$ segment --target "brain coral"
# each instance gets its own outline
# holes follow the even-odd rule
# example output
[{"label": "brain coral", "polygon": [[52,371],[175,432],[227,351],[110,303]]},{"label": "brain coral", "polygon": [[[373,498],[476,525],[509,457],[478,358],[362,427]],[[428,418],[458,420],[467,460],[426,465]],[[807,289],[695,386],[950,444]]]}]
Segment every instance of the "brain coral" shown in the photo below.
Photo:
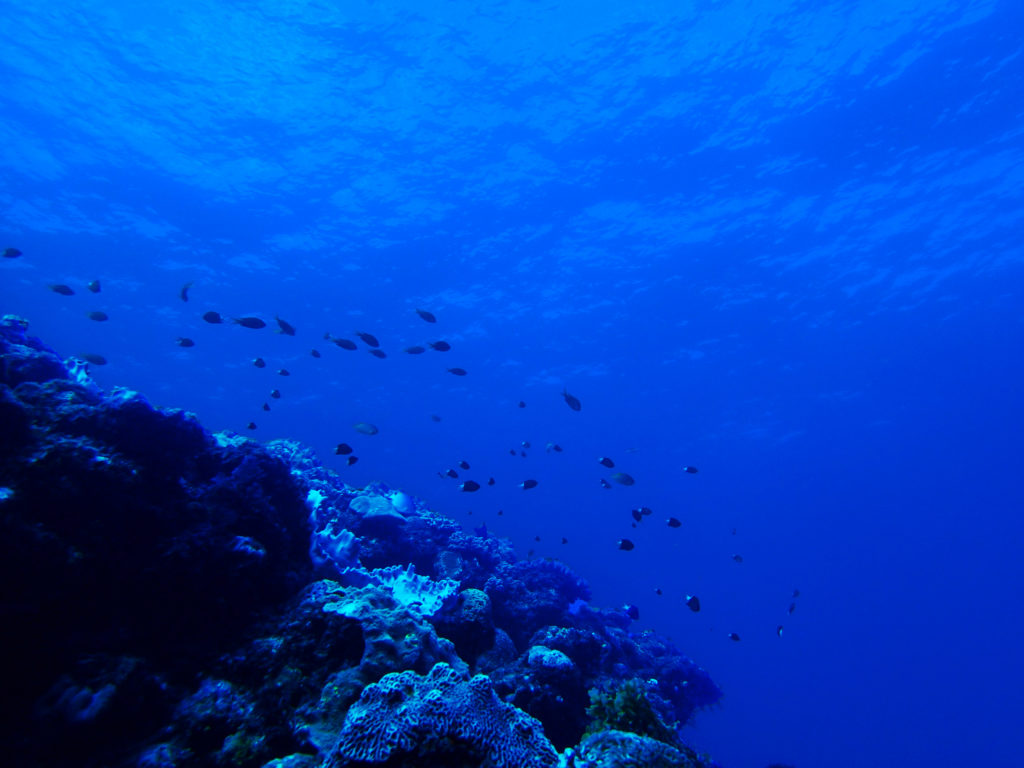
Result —
[{"label": "brain coral", "polygon": [[445,663],[437,663],[425,677],[410,671],[387,674],[378,683],[367,686],[358,701],[350,708],[335,748],[325,764],[326,768],[342,768],[379,764],[410,766],[445,765],[473,765],[482,768],[554,768],[559,758],[536,720],[497,697],[488,677],[480,674],[468,680]]}]

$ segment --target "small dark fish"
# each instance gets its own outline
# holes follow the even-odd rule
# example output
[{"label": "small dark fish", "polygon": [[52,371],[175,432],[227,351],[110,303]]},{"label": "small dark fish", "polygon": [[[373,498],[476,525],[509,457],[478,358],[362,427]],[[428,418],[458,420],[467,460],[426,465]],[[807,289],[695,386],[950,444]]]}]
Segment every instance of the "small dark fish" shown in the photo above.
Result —
[{"label": "small dark fish", "polygon": [[454,479],[458,478],[458,474],[455,469],[449,468],[443,474],[439,473],[440,476]]},{"label": "small dark fish", "polygon": [[638,607],[634,605],[630,604],[625,604],[623,608],[624,613],[633,621],[639,620],[640,613]]},{"label": "small dark fish", "polygon": [[534,488],[538,485],[537,481],[533,479],[528,479],[520,483],[520,487],[526,490]]},{"label": "small dark fish", "polygon": [[777,636],[781,638],[783,633],[783,625],[777,625],[776,631],[777,635]]},{"label": "small dark fish", "polygon": [[686,595],[685,602],[688,608],[693,612],[699,612],[701,608],[700,600],[697,596],[693,595]]},{"label": "small dark fish", "polygon": [[655,590],[654,590],[656,595],[661,596],[663,593],[661,588],[655,588]]},{"label": "small dark fish", "polygon": [[696,474],[698,471],[697,467],[691,466],[684,466],[682,468],[684,472],[692,474]]},{"label": "small dark fish", "polygon": [[796,604],[795,603],[791,603],[787,610],[788,615],[792,615],[795,610],[796,606]]},{"label": "small dark fish", "polygon": [[649,516],[654,513],[651,508],[644,506],[637,508],[637,511],[643,516]]},{"label": "small dark fish", "polygon": [[792,596],[794,599],[799,597],[800,595],[800,590],[795,588],[792,593]]},{"label": "small dark fish", "polygon": [[353,448],[346,443],[339,443],[335,449],[335,455],[348,455],[353,453]]},{"label": "small dark fish", "polygon": [[668,527],[675,528],[679,528],[682,524],[680,520],[674,517],[670,517],[667,521]]},{"label": "small dark fish", "polygon": [[459,489],[464,492],[474,492],[480,489],[480,485],[476,482],[471,480],[467,480],[459,485]]},{"label": "small dark fish", "polygon": [[247,426],[248,430],[253,430],[257,429],[257,425],[253,422],[249,422]]},{"label": "small dark fish", "polygon": [[279,390],[275,389],[270,392],[270,396],[275,399],[280,399],[281,397],[281,393]]},{"label": "small dark fish", "polygon": [[497,513],[498,516],[503,516],[503,510],[501,509],[499,509]]},{"label": "small dark fish", "polygon": [[460,460],[457,465],[462,469],[466,470],[470,469],[470,464],[464,460]]},{"label": "small dark fish", "polygon": [[62,284],[52,284],[48,286],[52,291],[61,295],[68,296],[74,295],[73,289],[66,285]]},{"label": "small dark fish", "polygon": [[735,642],[739,642],[740,640],[740,636],[736,633],[729,633],[727,636],[731,641]]},{"label": "small dark fish", "polygon": [[218,312],[214,311],[209,311],[203,314],[202,319],[209,323],[214,324],[219,324],[223,323],[223,318]]},{"label": "small dark fish", "polygon": [[635,484],[634,478],[630,475],[626,473],[618,472],[611,475],[612,479],[621,484],[627,486],[631,486]]},{"label": "small dark fish", "polygon": [[99,280],[94,280],[87,283],[87,288],[90,292],[95,293],[101,293],[101,286]]},{"label": "small dark fish", "polygon": [[99,322],[103,322],[109,320],[109,316],[105,312],[101,311],[92,311],[87,313],[87,317],[92,320]]},{"label": "small dark fish", "polygon": [[601,487],[608,489],[612,487],[610,483],[608,483],[608,481],[601,477],[600,482]]},{"label": "small dark fish", "polygon": [[354,455],[349,455],[346,462],[348,466],[351,466],[358,462],[359,458]]},{"label": "small dark fish", "polygon": [[516,451],[514,448],[509,450],[510,455],[516,456]]},{"label": "small dark fish", "polygon": [[521,457],[526,458],[527,455],[525,451],[520,451],[519,454]]},{"label": "small dark fish", "polygon": [[383,359],[387,357],[386,353],[382,350],[376,348],[368,350],[370,354],[380,359]]},{"label": "small dark fish", "polygon": [[379,430],[375,425],[364,422],[359,422],[354,425],[354,429],[361,434],[372,436],[378,434]]},{"label": "small dark fish", "polygon": [[632,551],[635,547],[634,543],[628,539],[620,539],[617,545],[619,550],[627,551]]},{"label": "small dark fish", "polygon": [[190,281],[183,285],[179,292],[180,299],[184,302],[188,302],[189,300],[188,294],[189,290],[194,283]]},{"label": "small dark fish", "polygon": [[254,366],[258,368],[264,368],[266,365],[265,359],[258,357],[252,361]]},{"label": "small dark fish", "polygon": [[734,561],[738,563],[742,563],[743,559],[742,555],[738,554],[734,554],[731,556]]},{"label": "small dark fish", "polygon": [[195,346],[195,342],[191,338],[183,337],[178,337],[176,340],[176,344],[181,347],[187,348]]},{"label": "small dark fish", "polygon": [[312,349],[311,352],[311,356],[315,358],[321,358],[321,353],[316,349]]},{"label": "small dark fish", "polygon": [[22,255],[22,253],[19,249],[11,247],[7,247],[3,252],[3,258],[16,258]]},{"label": "small dark fish", "polygon": [[[495,484],[495,480],[493,477],[489,477],[487,484],[488,486],[492,486]],[[499,510],[499,514],[501,514],[500,512]]]},{"label": "small dark fish", "polygon": [[417,308],[415,311],[423,320],[429,323],[436,323],[436,317],[431,312]]},{"label": "small dark fish", "polygon": [[433,350],[442,352],[451,350],[451,345],[447,342],[442,340],[437,340],[439,341],[431,342],[427,345]]},{"label": "small dark fish", "polygon": [[279,317],[275,315],[275,319],[279,327],[279,333],[290,336],[296,336],[296,330],[294,326]]},{"label": "small dark fish", "polygon": [[447,371],[457,376],[463,376],[467,375],[467,371],[464,369],[456,367],[457,368],[448,368]]},{"label": "small dark fish", "polygon": [[329,332],[325,332],[324,339],[329,341],[341,348],[352,351],[358,348],[354,341],[346,338],[332,336]]},{"label": "small dark fish", "polygon": [[523,401],[519,401],[518,406],[520,408],[524,408],[526,407],[526,403]]},{"label": "small dark fish", "polygon": [[639,509],[631,509],[631,515],[636,522],[642,522],[642,514]]},{"label": "small dark fish", "polygon": [[107,364],[107,359],[102,355],[91,353],[87,353],[80,355],[80,357],[90,363],[95,365],[102,366]]},{"label": "small dark fish", "polygon": [[440,416],[436,414],[431,414],[430,418],[433,422],[438,423],[442,420]]},{"label": "small dark fish", "polygon": [[539,543],[541,541],[541,537],[538,535],[536,535],[534,540]]},{"label": "small dark fish", "polygon": [[607,468],[613,468],[615,465],[613,460],[607,457],[600,457],[597,462]]},{"label": "small dark fish", "polygon": [[735,535],[737,534],[737,530],[736,528],[732,528],[731,531],[731,535]]},{"label": "small dark fish", "polygon": [[369,346],[375,348],[380,346],[379,342],[377,338],[371,334],[363,332],[355,332],[355,335],[361,339],[365,343]]},{"label": "small dark fish", "polygon": [[257,317],[247,316],[248,317],[232,318],[233,323],[249,329],[263,329],[266,325],[265,321]]},{"label": "small dark fish", "polygon": [[581,411],[581,403],[579,399],[569,393],[564,388],[562,395],[570,409],[577,411]]},{"label": "small dark fish", "polygon": [[408,354],[421,354],[425,352],[425,348],[421,346],[417,345],[413,345],[404,349],[403,351]]},{"label": "small dark fish", "polygon": [[286,369],[282,368],[283,369],[278,369],[277,374],[281,376],[290,376],[290,372]]},{"label": "small dark fish", "polygon": [[548,452],[556,452],[560,453],[563,450],[559,444],[553,443],[548,443],[544,449]]},{"label": "small dark fish", "polygon": [[562,537],[561,539],[561,543],[564,545],[568,543],[568,539],[566,537]]},{"label": "small dark fish", "polygon": [[521,443],[521,447],[525,449],[530,449],[531,445],[529,441],[522,441]]},{"label": "small dark fish", "polygon": [[262,409],[268,413],[271,409],[268,403],[264,402]]}]

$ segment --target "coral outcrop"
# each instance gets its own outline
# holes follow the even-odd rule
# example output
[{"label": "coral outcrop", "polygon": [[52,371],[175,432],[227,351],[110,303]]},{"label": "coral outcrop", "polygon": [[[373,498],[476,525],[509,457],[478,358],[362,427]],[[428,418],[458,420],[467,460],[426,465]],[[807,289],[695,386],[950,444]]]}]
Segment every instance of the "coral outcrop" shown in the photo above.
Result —
[{"label": "coral outcrop", "polygon": [[588,606],[589,588],[581,578],[556,561],[519,560],[506,540],[466,531],[419,500],[377,482],[361,489],[347,486],[302,446],[286,440],[264,445],[232,433],[209,434],[191,413],[153,407],[142,395],[126,390],[103,391],[90,380],[86,362],[62,359],[27,331],[27,322],[7,316],[0,326],[0,597],[5,643],[2,666],[0,749],[10,765],[57,766],[299,768],[366,766],[554,766],[560,761],[578,766],[707,765],[683,746],[682,729],[695,709],[714,703],[721,693],[703,670],[655,634],[632,632],[627,615]]}]

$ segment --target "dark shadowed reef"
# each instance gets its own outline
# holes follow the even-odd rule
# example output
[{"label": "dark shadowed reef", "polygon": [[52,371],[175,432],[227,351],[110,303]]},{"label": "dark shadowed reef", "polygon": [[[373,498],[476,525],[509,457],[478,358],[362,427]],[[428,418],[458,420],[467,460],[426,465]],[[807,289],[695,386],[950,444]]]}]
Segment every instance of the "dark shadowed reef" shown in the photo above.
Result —
[{"label": "dark shadowed reef", "polygon": [[27,332],[27,322],[7,315],[0,331],[0,600],[4,630],[1,751],[13,766],[397,766],[711,766],[684,744],[681,731],[695,709],[717,702],[720,692],[704,671],[656,634],[631,632],[627,614],[590,606],[587,583],[555,560],[518,560],[506,541],[467,532],[420,501],[382,484],[348,487],[298,443],[280,441],[264,445],[231,433],[210,434],[187,412],[154,408],[138,392],[101,390],[89,379],[86,363],[62,358]]}]

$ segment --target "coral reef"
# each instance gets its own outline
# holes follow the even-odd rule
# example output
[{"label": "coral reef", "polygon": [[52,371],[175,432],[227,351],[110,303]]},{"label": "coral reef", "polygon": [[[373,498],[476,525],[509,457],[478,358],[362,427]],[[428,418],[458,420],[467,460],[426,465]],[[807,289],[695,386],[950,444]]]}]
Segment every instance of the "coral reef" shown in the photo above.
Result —
[{"label": "coral reef", "polygon": [[591,607],[586,583],[559,562],[517,559],[507,540],[469,533],[422,502],[380,483],[353,489],[321,465],[311,451],[289,440],[262,444],[229,432],[210,435],[191,413],[153,407],[140,394],[119,388],[105,393],[91,381],[84,361],[66,360],[27,333],[27,322],[7,316],[0,325],[0,603],[5,629],[0,747],[10,765],[57,766],[300,768],[359,766],[554,766],[558,761],[579,766],[705,766],[683,746],[681,730],[695,709],[716,702],[721,693],[703,670],[654,633],[632,633],[627,615]]}]

